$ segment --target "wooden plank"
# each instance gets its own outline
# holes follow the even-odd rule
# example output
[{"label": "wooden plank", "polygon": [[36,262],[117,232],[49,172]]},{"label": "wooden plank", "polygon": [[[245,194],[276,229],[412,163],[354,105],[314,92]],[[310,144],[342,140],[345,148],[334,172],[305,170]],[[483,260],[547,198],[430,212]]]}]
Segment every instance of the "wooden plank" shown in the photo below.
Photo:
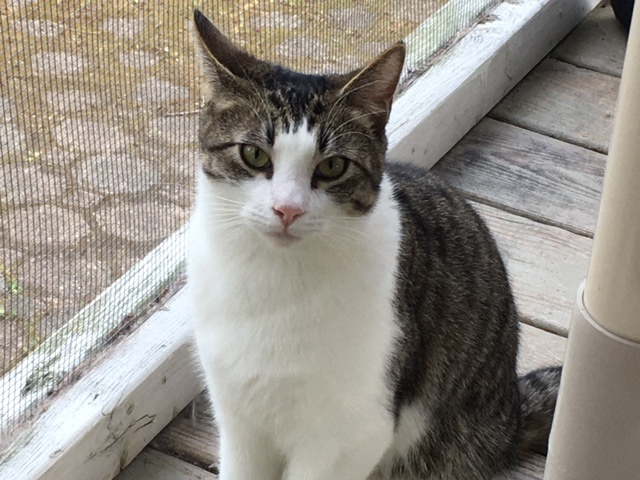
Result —
[{"label": "wooden plank", "polygon": [[585,277],[591,250],[592,240],[557,227],[541,224],[496,208],[472,202],[473,205],[488,223],[504,256],[521,318],[528,323],[553,332],[566,336],[568,329],[578,287]]},{"label": "wooden plank", "polygon": [[218,478],[217,476],[190,464],[173,457],[147,447],[139,456],[114,479],[117,480],[214,480]]},{"label": "wooden plank", "polygon": [[208,400],[206,392],[203,391],[158,435],[153,439],[150,446],[160,451],[185,459],[191,463],[215,472],[219,461],[219,441],[217,429],[210,404]]},{"label": "wooden plank", "polygon": [[[213,480],[219,477],[204,470],[166,454],[157,451],[151,448],[146,448],[130,465],[113,480]],[[508,480],[543,480],[546,457],[532,453],[523,459],[516,469],[508,475]]]},{"label": "wooden plank", "polygon": [[183,290],[167,303],[166,308],[155,313],[136,330],[106,351],[93,367],[68,389],[61,391],[32,425],[18,436],[11,446],[0,454],[0,478],[11,478],[47,480],[74,479],[110,480],[140,452],[203,387],[201,378],[193,352],[191,327],[189,323],[188,292]]},{"label": "wooden plank", "polygon": [[621,25],[615,18],[612,9],[608,5],[598,7],[551,53],[553,57],[574,65],[615,76],[620,77],[622,70],[627,40],[627,35]]},{"label": "wooden plank", "polygon": [[424,74],[419,77],[395,101],[387,131],[389,139],[389,158],[411,162],[430,167],[437,161],[472,127],[583,18],[594,8],[599,0],[537,0],[521,2],[501,2],[486,18],[467,33]]},{"label": "wooden plank", "polygon": [[546,59],[537,66],[491,113],[491,117],[564,141],[603,153],[607,153],[620,79],[612,76],[580,68],[558,60]]},{"label": "wooden plank", "polygon": [[404,39],[407,47],[407,53],[400,81],[401,84],[417,71],[424,69],[426,62],[430,59],[463,29],[466,30],[478,20],[481,14],[494,4],[494,0],[482,0],[471,2],[467,0],[448,0],[445,4],[441,5],[434,13]]},{"label": "wooden plank", "polygon": [[[218,443],[218,434],[205,393],[203,391],[194,401],[194,409],[187,408],[166,427],[152,442],[152,447],[167,454],[176,456],[194,464],[204,466],[217,465],[219,460]],[[521,374],[543,367],[562,364],[566,346],[566,339],[543,330],[527,325],[522,325],[521,332],[521,347],[520,351],[518,369]],[[542,473],[544,469],[544,457],[532,455],[521,464],[510,480],[519,480],[542,479]]]},{"label": "wooden plank", "polygon": [[567,339],[563,337],[549,332],[533,326],[521,323],[520,346],[518,361],[518,371],[520,375],[525,374],[533,370],[550,366],[559,365],[563,364],[566,349]]},{"label": "wooden plank", "polygon": [[586,236],[593,236],[602,187],[606,159],[604,155],[505,123],[485,118],[470,132],[434,167],[432,171],[470,199],[487,204]]}]

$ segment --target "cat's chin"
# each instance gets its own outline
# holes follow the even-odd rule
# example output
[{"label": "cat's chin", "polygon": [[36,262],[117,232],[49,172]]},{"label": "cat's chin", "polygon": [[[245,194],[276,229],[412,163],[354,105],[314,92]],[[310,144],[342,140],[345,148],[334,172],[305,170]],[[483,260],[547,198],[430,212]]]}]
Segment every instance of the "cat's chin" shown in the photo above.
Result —
[{"label": "cat's chin", "polygon": [[279,232],[273,232],[265,233],[266,236],[272,241],[275,246],[283,248],[288,247],[300,241],[303,238],[296,236],[284,231]]}]

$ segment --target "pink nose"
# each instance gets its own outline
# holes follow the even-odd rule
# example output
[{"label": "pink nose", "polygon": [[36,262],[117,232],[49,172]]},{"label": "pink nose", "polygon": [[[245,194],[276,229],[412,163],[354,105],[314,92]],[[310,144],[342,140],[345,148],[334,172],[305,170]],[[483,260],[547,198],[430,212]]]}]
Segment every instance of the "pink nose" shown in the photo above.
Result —
[{"label": "pink nose", "polygon": [[296,219],[302,215],[305,211],[302,207],[294,205],[288,205],[274,205],[273,210],[276,215],[279,216],[286,230]]}]

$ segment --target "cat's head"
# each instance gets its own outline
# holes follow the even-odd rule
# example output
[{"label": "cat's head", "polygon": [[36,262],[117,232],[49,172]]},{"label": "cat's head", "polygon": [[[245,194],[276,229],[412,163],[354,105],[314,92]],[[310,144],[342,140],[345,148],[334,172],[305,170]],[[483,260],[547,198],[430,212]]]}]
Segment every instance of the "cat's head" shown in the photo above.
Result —
[{"label": "cat's head", "polygon": [[206,102],[201,114],[199,137],[202,154],[203,188],[210,192],[212,208],[221,212],[220,219],[235,217],[243,226],[260,232],[277,244],[286,245],[328,230],[342,222],[367,215],[376,204],[382,179],[387,142],[385,132],[393,97],[401,72],[406,49],[401,42],[384,52],[365,67],[344,75],[312,75],[297,73],[255,58],[233,44],[199,11],[195,11],[196,39],[203,69],[203,90]]}]

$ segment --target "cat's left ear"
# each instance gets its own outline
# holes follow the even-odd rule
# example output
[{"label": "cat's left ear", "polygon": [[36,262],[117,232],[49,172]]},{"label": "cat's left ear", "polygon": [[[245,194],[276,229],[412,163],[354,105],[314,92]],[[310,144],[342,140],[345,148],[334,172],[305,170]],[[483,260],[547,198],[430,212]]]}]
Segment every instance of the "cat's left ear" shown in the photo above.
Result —
[{"label": "cat's left ear", "polygon": [[387,122],[391,108],[392,100],[400,78],[406,53],[406,48],[403,42],[399,42],[381,54],[365,67],[355,74],[340,91],[340,96],[345,95],[348,103],[371,112],[373,116]]},{"label": "cat's left ear", "polygon": [[248,80],[260,77],[264,72],[266,64],[257,59],[234,44],[201,12],[197,8],[194,12],[195,41],[205,76],[205,87],[207,96],[212,96],[217,86],[233,90],[239,79]]}]

